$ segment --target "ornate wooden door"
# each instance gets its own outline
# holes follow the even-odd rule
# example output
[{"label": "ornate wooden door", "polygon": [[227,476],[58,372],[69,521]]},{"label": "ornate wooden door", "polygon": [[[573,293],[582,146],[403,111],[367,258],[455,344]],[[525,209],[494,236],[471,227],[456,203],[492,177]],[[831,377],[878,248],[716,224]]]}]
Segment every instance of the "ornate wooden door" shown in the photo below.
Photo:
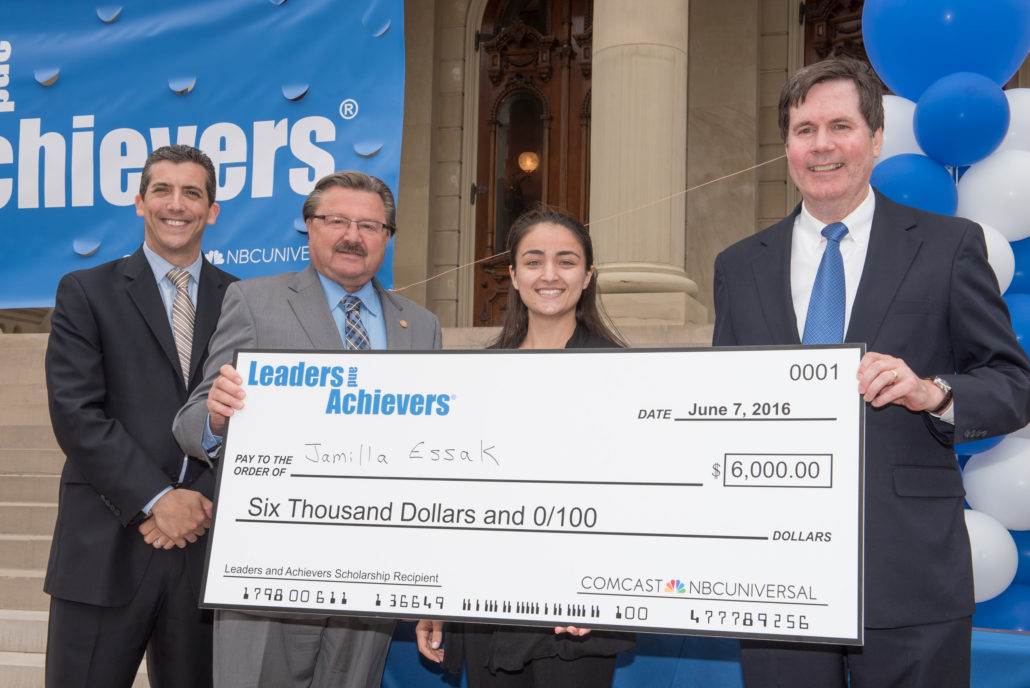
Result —
[{"label": "ornate wooden door", "polygon": [[540,203],[556,206],[585,221],[588,213],[591,36],[592,32],[592,0],[493,0],[487,7],[478,37],[480,64],[479,105],[478,180],[470,195],[476,206],[476,260],[488,259],[476,266],[474,324],[478,326],[499,325],[503,315],[510,283],[505,252],[506,232],[512,221],[522,212]]},{"label": "ornate wooden door", "polygon": [[861,20],[864,0],[807,0],[800,8],[805,25],[804,65],[809,65],[830,57],[848,57],[869,62],[862,37],[862,24]]}]

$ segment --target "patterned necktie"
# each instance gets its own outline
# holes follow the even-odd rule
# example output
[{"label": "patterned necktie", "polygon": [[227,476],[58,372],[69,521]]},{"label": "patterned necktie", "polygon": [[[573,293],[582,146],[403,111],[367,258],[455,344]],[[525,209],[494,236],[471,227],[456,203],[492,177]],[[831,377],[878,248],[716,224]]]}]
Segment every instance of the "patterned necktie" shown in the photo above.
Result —
[{"label": "patterned necktie", "polygon": [[188,288],[190,275],[188,271],[178,268],[174,268],[167,273],[168,279],[175,285],[176,291],[172,306],[172,325],[174,338],[180,361],[184,381],[188,386],[192,342],[194,330],[195,309],[190,297]]},{"label": "patterned necktie", "polygon": [[823,229],[822,234],[828,241],[821,260],[811,294],[802,343],[806,345],[813,344],[830,344],[843,342],[846,301],[844,268],[840,248],[840,242],[849,231],[843,223],[832,223]]},{"label": "patterned necktie", "polygon": [[361,320],[359,310],[362,303],[360,299],[353,295],[348,295],[343,300],[343,305],[346,315],[344,337],[346,349],[366,350],[371,348],[366,330]]}]

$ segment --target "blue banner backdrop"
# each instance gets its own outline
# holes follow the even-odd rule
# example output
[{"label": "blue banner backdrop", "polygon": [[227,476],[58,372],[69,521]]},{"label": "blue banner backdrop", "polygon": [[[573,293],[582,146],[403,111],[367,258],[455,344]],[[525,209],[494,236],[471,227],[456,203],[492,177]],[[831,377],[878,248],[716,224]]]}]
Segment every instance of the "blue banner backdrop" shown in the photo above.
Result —
[{"label": "blue banner backdrop", "polygon": [[[58,279],[68,271],[89,267],[132,253],[142,243],[143,225],[134,208],[142,166],[152,149],[170,143],[187,143],[203,149],[215,162],[221,215],[205,233],[203,251],[213,263],[242,278],[301,269],[309,262],[300,205],[319,177],[340,169],[358,169],[381,178],[396,192],[399,172],[404,82],[403,0],[305,0],[178,0],[174,4],[137,0],[107,5],[70,0],[7,0],[3,5],[0,32],[0,308],[52,306]],[[392,287],[392,247],[378,277]]]}]

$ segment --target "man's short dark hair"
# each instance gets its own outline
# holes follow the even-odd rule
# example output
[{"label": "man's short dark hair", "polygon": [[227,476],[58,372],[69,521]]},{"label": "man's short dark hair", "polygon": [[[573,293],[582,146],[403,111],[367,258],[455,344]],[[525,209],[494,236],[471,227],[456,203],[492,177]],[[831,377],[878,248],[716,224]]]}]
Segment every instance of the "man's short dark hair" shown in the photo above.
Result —
[{"label": "man's short dark hair", "polygon": [[[387,185],[381,180],[373,176],[354,170],[335,172],[319,180],[303,204],[302,213],[305,220],[311,219],[315,213],[321,201],[321,197],[326,189],[333,187],[337,187],[374,193],[380,196],[384,207],[387,226],[392,236],[396,229],[396,206],[393,194]],[[368,218],[351,218],[355,219],[370,219]]]},{"label": "man's short dark hair", "polygon": [[804,103],[809,92],[816,84],[832,81],[849,80],[854,83],[859,97],[859,108],[872,134],[884,126],[884,110],[882,101],[883,89],[879,79],[869,63],[847,58],[831,58],[805,67],[792,74],[781,91],[778,109],[778,121],[781,137],[786,143],[790,121],[790,110]]},{"label": "man's short dark hair", "polygon": [[205,187],[208,197],[208,204],[214,203],[216,192],[216,180],[214,167],[210,158],[200,150],[192,146],[181,144],[160,147],[152,152],[144,164],[140,182],[140,196],[145,198],[145,194],[151,178],[150,169],[153,164],[164,161],[180,164],[189,162],[197,164],[204,168],[206,175]]}]

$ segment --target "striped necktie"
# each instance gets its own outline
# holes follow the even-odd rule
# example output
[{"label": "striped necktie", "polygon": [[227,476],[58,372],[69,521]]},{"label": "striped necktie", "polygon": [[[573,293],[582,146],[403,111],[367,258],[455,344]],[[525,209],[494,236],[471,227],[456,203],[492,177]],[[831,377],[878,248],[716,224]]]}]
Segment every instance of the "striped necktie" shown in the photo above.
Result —
[{"label": "striped necktie", "polygon": [[842,223],[833,223],[825,227],[821,233],[828,241],[821,260],[811,294],[802,343],[806,345],[813,344],[830,344],[843,342],[846,304],[844,267],[840,249],[840,242],[848,233],[847,227]]},{"label": "striped necktie", "polygon": [[343,306],[346,314],[344,336],[345,348],[355,350],[365,350],[370,349],[370,345],[367,332],[361,320],[359,310],[362,304],[361,300],[357,296],[349,295],[343,299]]},{"label": "striped necktie", "polygon": [[188,386],[192,343],[194,330],[195,309],[190,297],[188,288],[190,276],[188,271],[178,268],[174,268],[167,273],[168,279],[175,285],[176,291],[172,306],[172,328],[184,381]]}]

